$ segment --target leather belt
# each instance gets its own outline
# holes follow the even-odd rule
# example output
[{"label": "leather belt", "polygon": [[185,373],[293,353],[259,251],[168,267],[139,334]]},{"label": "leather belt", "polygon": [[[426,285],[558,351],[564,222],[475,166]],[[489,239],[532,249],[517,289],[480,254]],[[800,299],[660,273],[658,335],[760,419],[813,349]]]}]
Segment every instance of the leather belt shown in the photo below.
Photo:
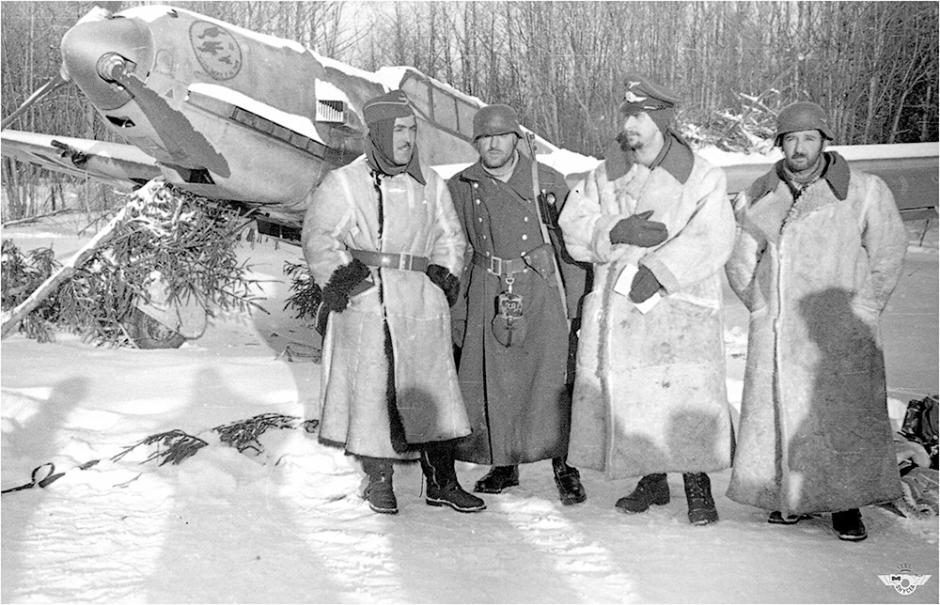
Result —
[{"label": "leather belt", "polygon": [[380,267],[421,272],[425,272],[429,264],[429,260],[427,257],[415,256],[408,254],[403,254],[381,253],[354,249],[349,251],[354,258],[367,265],[375,267]]},{"label": "leather belt", "polygon": [[497,275],[509,275],[522,272],[530,268],[525,259],[521,257],[510,259],[504,259],[494,256],[485,256],[484,254],[474,251],[473,256],[473,263],[488,270],[488,271]]}]

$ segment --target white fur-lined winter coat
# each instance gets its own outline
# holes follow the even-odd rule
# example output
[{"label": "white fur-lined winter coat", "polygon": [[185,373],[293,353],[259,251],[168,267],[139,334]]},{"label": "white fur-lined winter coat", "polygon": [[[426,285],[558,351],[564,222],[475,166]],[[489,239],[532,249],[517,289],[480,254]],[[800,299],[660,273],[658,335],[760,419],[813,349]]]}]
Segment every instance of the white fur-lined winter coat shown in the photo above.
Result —
[{"label": "white fur-lined winter coat", "polygon": [[[635,164],[621,177],[608,180],[609,159],[600,165],[570,196],[559,220],[569,252],[575,259],[595,263],[593,291],[585,298],[578,351],[568,458],[571,464],[605,471],[608,477],[617,478],[673,471],[712,471],[730,467],[733,437],[726,394],[720,272],[733,246],[734,221],[723,171],[697,156],[676,138],[661,164],[651,169]],[[645,315],[625,295],[613,291],[615,282],[628,263],[646,265],[664,287],[664,298]],[[653,209],[651,220],[666,223],[669,239],[655,248],[610,243],[609,232],[622,218]]]},{"label": "white fur-lined winter coat", "polygon": [[[348,453],[374,457],[405,459],[417,457],[413,452],[398,452],[393,449],[387,393],[388,364],[384,346],[386,321],[393,348],[395,401],[408,444],[447,440],[468,435],[470,430],[453,360],[449,306],[442,290],[421,271],[370,267],[374,287],[351,297],[348,308],[339,313],[331,313],[323,343],[320,440],[344,446]],[[302,235],[304,253],[314,279],[322,288],[336,269],[352,262],[351,249],[423,256],[459,277],[462,270],[466,241],[444,180],[431,170],[424,169],[425,186],[406,173],[381,179],[383,213],[365,155],[329,173],[309,197]]]},{"label": "white fur-lined winter coat", "polygon": [[777,175],[779,164],[734,202],[739,226],[735,249],[726,269],[730,284],[751,313],[745,381],[736,454],[728,496],[736,501],[787,514],[838,511],[897,498],[901,493],[887,409],[884,365],[878,330],[878,319],[899,278],[908,239],[891,192],[880,178],[850,169],[838,154],[826,153],[829,165],[823,177],[808,187],[794,206],[790,188]]}]

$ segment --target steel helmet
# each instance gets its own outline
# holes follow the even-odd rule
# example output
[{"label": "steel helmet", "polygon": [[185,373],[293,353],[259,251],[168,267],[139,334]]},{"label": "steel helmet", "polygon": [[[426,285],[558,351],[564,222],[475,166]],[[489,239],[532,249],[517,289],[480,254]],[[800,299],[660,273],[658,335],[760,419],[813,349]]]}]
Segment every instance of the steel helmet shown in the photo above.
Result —
[{"label": "steel helmet", "polygon": [[473,139],[475,140],[481,137],[513,133],[521,138],[522,134],[515,110],[510,106],[502,104],[497,104],[484,107],[475,114],[473,121]]},{"label": "steel helmet", "polygon": [[832,130],[828,123],[825,111],[820,105],[810,102],[797,102],[784,107],[777,116],[777,126],[775,138],[775,145],[780,145],[782,136],[788,133],[807,130],[818,130],[824,138],[830,140],[834,139]]}]

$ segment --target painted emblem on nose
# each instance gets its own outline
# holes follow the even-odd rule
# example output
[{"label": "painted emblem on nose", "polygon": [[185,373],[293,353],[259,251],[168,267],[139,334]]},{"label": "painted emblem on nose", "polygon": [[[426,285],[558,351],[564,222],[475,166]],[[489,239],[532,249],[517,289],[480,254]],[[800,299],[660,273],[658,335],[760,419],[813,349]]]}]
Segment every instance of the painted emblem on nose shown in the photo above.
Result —
[{"label": "painted emblem on nose", "polygon": [[204,70],[215,80],[227,80],[236,76],[240,71],[242,64],[242,55],[240,47],[234,37],[227,31],[218,25],[203,21],[195,21],[190,28],[190,40],[197,59]]}]

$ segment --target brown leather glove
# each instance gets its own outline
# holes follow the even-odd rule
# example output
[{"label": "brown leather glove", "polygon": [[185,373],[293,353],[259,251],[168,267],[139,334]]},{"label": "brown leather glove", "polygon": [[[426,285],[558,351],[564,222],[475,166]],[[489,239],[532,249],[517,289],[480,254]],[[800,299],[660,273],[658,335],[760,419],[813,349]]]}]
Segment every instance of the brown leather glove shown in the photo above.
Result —
[{"label": "brown leather glove", "polygon": [[628,244],[643,247],[650,247],[658,245],[667,239],[668,233],[664,223],[648,220],[654,211],[650,210],[629,217],[618,222],[611,231],[609,237],[612,244]]}]

